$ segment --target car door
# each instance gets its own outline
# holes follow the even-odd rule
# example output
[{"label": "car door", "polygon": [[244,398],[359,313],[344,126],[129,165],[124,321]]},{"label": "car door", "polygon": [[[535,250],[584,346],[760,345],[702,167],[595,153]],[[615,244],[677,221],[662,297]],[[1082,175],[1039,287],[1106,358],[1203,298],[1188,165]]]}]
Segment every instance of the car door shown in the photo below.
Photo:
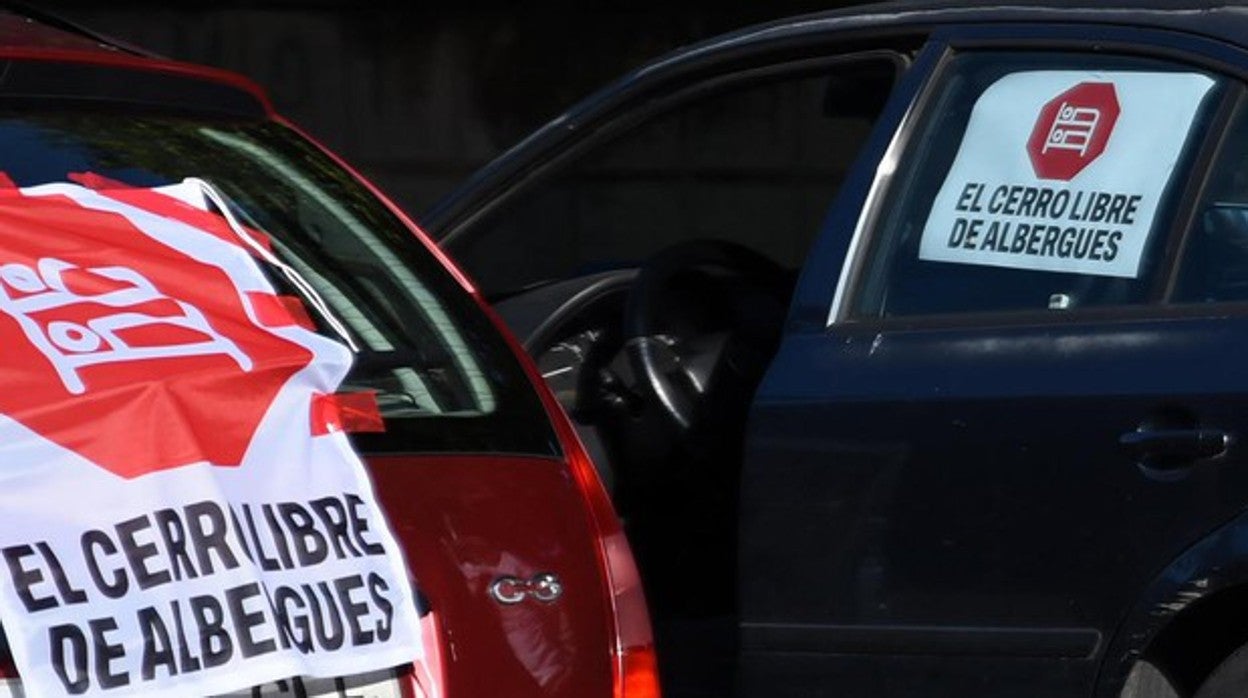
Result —
[{"label": "car door", "polygon": [[1245,120],[1242,85],[1211,67],[1212,59],[1243,60],[1221,48],[1168,34],[1099,27],[1006,26],[942,31],[915,64],[912,84],[898,92],[806,264],[782,344],[755,399],[748,431],[742,490],[740,695],[753,696],[1045,696],[1090,694],[1105,647],[1147,585],[1187,548],[1248,504],[1247,454],[1238,443],[1248,431],[1248,368],[1233,348],[1248,329],[1238,301],[1239,236],[1243,221],[1235,147]]},{"label": "car door", "polygon": [[[740,323],[766,321],[769,335],[782,321],[790,285],[821,219],[899,73],[904,72],[922,35],[898,31],[873,41],[853,43],[823,33],[789,38],[782,52],[772,41],[673,58],[627,78],[576,108],[499,160],[427,222],[532,354],[589,447],[612,492],[638,560],[654,621],[665,696],[726,695],[731,691],[736,637],[734,562],[741,428],[707,429],[700,444],[669,424],[659,405],[649,403],[638,375],[624,369],[624,317],[640,267],[681,243],[734,245],[782,267],[784,298],[739,315]],[[708,319],[729,299],[706,286],[689,316]],[[739,424],[748,405],[748,389],[719,405]],[[491,179],[516,171],[504,192],[491,191]],[[665,305],[678,307],[690,299],[673,291]],[[756,371],[743,361],[739,370],[756,383]],[[480,217],[460,224],[457,209]]]}]

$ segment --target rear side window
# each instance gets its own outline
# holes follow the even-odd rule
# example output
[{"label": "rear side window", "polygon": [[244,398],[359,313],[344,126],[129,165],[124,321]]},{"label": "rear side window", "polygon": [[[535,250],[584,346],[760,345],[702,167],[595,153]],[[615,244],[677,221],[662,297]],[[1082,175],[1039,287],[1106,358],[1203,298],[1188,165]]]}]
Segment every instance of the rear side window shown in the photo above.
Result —
[{"label": "rear side window", "polygon": [[880,318],[980,312],[1067,310],[1089,307],[1139,304],[1153,298],[1173,224],[1174,208],[1222,87],[1216,77],[1192,68],[1146,59],[1091,55],[1031,53],[967,53],[954,58],[910,139],[887,199],[851,307],[856,318]]},{"label": "rear side window", "polygon": [[1195,209],[1190,231],[1182,258],[1178,280],[1172,299],[1176,303],[1248,302],[1248,105],[1241,99],[1201,197]]}]

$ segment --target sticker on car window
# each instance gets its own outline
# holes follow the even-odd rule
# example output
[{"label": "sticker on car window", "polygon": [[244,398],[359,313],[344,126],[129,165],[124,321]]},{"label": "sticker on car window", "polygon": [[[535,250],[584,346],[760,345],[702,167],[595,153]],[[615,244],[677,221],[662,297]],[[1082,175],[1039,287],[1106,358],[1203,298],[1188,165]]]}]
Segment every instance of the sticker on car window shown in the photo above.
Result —
[{"label": "sticker on car window", "polygon": [[1098,71],[1035,71],[1010,74],[993,83],[976,101],[951,168],[937,194],[922,232],[919,255],[922,260],[1135,279],[1163,195],[1171,181],[1202,101],[1215,82],[1201,74]]},{"label": "sticker on car window", "polygon": [[28,189],[0,188],[0,381],[0,503],[7,515],[0,538],[0,617],[28,696],[208,695],[229,693],[297,676],[333,678],[407,664],[422,657],[419,621],[406,565],[375,499],[363,464],[348,442],[334,395],[351,366],[352,354],[342,342],[315,333],[300,321],[262,266],[263,252],[250,233],[217,215],[171,215],[185,204],[158,192],[143,197],[57,183]]}]

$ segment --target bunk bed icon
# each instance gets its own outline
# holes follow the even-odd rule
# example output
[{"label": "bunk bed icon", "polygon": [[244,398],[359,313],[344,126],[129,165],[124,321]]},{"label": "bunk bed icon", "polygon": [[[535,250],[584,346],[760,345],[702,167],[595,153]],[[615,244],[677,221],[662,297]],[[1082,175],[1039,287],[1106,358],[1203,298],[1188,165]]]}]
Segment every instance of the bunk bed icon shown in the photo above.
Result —
[{"label": "bunk bed icon", "polygon": [[1081,157],[1086,155],[1101,118],[1101,111],[1093,107],[1080,107],[1063,102],[1056,114],[1044,142],[1041,153],[1048,153],[1051,149],[1077,151]]}]

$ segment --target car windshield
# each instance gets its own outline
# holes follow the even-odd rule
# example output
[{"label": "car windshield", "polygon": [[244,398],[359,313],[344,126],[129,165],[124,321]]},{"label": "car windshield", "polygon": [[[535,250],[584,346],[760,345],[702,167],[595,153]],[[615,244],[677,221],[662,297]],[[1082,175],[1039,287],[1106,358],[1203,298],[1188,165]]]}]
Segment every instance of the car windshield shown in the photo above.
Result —
[{"label": "car windshield", "polygon": [[[468,295],[392,213],[346,171],[285,126],[270,121],[238,122],[124,113],[65,111],[32,113],[25,111],[0,113],[0,171],[20,187],[74,180],[99,186],[159,187],[198,177],[219,191],[239,220],[270,238],[276,259],[270,275],[277,287],[305,286],[300,296],[319,296],[324,310],[308,313],[321,332],[356,347],[355,365],[342,390],[375,390],[385,423],[385,432],[354,435],[362,450],[376,452],[513,452],[553,454],[558,450],[542,409],[515,357]],[[284,279],[278,265],[292,270]]]}]

